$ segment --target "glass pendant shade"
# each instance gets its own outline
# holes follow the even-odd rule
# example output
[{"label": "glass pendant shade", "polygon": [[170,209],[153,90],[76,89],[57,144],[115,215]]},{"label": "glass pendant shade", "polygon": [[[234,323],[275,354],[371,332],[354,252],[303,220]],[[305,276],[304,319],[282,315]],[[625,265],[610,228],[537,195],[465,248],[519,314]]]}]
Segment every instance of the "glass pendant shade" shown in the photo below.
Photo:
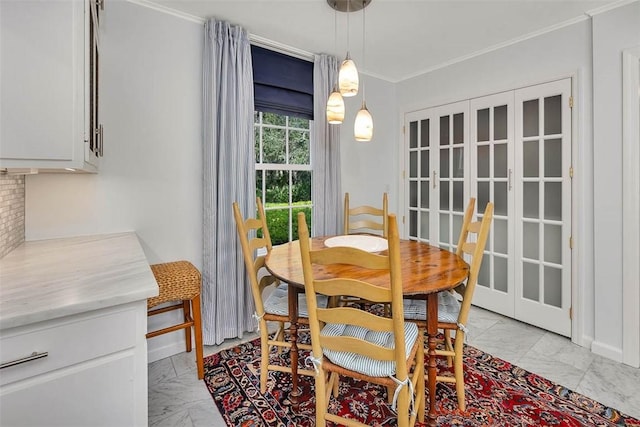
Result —
[{"label": "glass pendant shade", "polygon": [[354,62],[350,57],[348,52],[345,59],[342,63],[339,72],[339,90],[343,97],[349,97],[357,95],[359,83],[358,71]]},{"label": "glass pendant shade", "polygon": [[327,102],[326,113],[328,123],[333,124],[340,124],[343,122],[345,114],[345,106],[343,98],[340,92],[335,87]]},{"label": "glass pendant shade", "polygon": [[373,133],[373,124],[372,117],[366,106],[365,102],[363,100],[362,108],[358,112],[355,120],[354,129],[354,133],[356,141],[362,142],[366,142],[371,141]]}]

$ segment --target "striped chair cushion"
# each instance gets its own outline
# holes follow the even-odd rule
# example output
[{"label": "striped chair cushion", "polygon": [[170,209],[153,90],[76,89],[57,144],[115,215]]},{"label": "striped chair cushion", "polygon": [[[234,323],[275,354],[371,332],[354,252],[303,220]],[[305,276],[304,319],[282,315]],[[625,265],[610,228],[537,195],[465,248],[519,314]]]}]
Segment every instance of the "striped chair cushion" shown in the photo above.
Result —
[{"label": "striped chair cushion", "polygon": [[[460,303],[453,293],[446,291],[438,293],[438,319],[440,322],[457,323],[458,316],[460,311]],[[404,313],[405,319],[422,320],[426,320],[426,307],[427,305],[425,300],[405,299],[404,302]]]},{"label": "striped chair cushion", "polygon": [[[279,315],[288,316],[288,284],[282,284],[278,286],[264,302],[264,306],[265,312]],[[305,294],[301,293],[298,297],[298,313],[300,317],[308,317],[308,311]],[[319,295],[317,298],[317,303],[319,307],[326,307],[328,298],[325,296]]]},{"label": "striped chair cushion", "polygon": [[[383,377],[395,375],[396,368],[394,361],[382,361],[370,358],[354,353],[324,349],[323,352],[328,359],[335,364],[362,374],[377,377]],[[321,335],[328,336],[350,336],[360,338],[372,343],[389,348],[394,348],[394,337],[392,332],[388,331],[383,332],[373,331],[358,326],[339,324],[326,324],[321,332]],[[406,354],[409,354],[418,336],[418,329],[416,325],[407,321],[404,327],[406,350]]]}]

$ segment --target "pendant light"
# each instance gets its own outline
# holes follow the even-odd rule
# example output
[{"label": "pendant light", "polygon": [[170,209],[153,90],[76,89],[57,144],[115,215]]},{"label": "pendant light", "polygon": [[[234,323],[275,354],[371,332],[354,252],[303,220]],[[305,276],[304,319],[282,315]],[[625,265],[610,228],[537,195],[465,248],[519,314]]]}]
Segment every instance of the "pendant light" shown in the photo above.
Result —
[{"label": "pendant light", "polygon": [[349,9],[351,0],[347,0],[347,51],[345,60],[342,63],[339,72],[339,85],[340,93],[345,97],[351,97],[357,95],[359,83],[358,72],[354,61],[351,59],[349,49]]},{"label": "pendant light", "polygon": [[[366,106],[365,95],[365,86],[363,81],[362,90],[362,107],[357,113],[354,125],[354,134],[356,141],[363,142],[371,141],[373,134],[373,122],[372,117]],[[365,59],[365,6],[363,0],[363,51],[362,61],[364,69]]]},{"label": "pendant light", "polygon": [[[327,122],[330,124],[340,124],[343,122],[345,114],[345,104],[342,95],[338,89],[337,84],[334,84],[333,90],[328,99],[326,109]],[[334,50],[337,50],[337,10],[335,6],[335,0],[334,2]]]},{"label": "pendant light", "polygon": [[326,108],[327,122],[330,124],[340,124],[343,122],[345,113],[345,105],[342,96],[335,85],[334,89],[329,98],[327,102],[327,110]]}]

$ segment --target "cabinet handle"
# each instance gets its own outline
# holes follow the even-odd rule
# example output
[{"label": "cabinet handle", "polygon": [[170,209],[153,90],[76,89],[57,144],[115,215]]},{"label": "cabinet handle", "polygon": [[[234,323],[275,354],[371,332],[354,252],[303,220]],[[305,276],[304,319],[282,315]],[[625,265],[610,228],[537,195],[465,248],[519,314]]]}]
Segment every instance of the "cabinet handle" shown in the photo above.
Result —
[{"label": "cabinet handle", "polygon": [[104,143],[103,139],[104,133],[104,129],[102,124],[100,124],[97,130],[99,144],[98,147],[98,153],[97,153],[99,157],[103,157],[103,149]]},{"label": "cabinet handle", "polygon": [[432,182],[433,180],[433,187],[435,190],[436,186],[436,180],[437,174],[435,170],[434,169],[432,176],[433,174]]},{"label": "cabinet handle", "polygon": [[41,352],[39,353],[34,351],[31,355],[18,359],[0,364],[0,369],[3,369],[12,366],[24,363],[43,358],[48,356],[48,352]]}]

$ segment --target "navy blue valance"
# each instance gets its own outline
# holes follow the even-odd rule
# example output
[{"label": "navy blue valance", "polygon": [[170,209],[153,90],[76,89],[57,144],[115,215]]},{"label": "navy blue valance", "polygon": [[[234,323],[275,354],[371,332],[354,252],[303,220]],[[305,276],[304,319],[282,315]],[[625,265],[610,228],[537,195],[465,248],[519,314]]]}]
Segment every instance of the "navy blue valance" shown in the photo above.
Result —
[{"label": "navy blue valance", "polygon": [[308,61],[293,57],[257,46],[251,45],[254,86],[254,96],[255,110],[279,114],[313,119],[313,63]]}]

